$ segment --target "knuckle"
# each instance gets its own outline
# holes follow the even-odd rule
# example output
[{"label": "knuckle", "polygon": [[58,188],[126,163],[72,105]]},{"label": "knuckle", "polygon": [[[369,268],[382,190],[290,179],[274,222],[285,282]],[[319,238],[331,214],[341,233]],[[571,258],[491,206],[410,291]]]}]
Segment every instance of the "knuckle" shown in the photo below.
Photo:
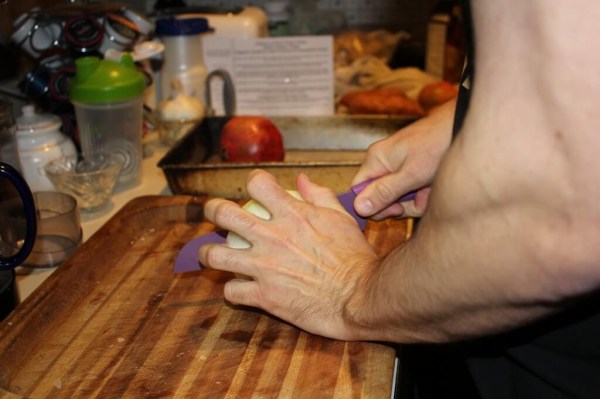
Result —
[{"label": "knuckle", "polygon": [[212,245],[206,247],[204,251],[204,257],[207,264],[209,266],[217,265],[219,260],[218,251],[219,247]]},{"label": "knuckle", "polygon": [[205,254],[205,258],[206,262],[209,266],[213,268],[220,269],[229,270],[236,267],[239,263],[239,258],[234,251],[232,251],[222,245],[211,245],[206,249]]},{"label": "knuckle", "polygon": [[424,173],[424,168],[406,168],[408,169],[404,170],[405,178],[407,181],[421,185],[428,179],[425,172]]},{"label": "knuckle", "polygon": [[236,250],[232,250],[224,248],[220,258],[220,261],[224,268],[228,270],[232,270],[236,268],[240,264],[239,257],[237,254]]},{"label": "knuckle", "polygon": [[383,149],[387,147],[385,141],[376,141],[368,146],[368,148],[367,152],[370,153],[378,153],[382,151],[383,151]]},{"label": "knuckle", "polygon": [[261,169],[255,169],[248,174],[246,181],[246,187],[250,197],[255,199],[260,196],[265,197],[281,196],[283,191],[277,183],[277,179],[271,174]]},{"label": "knuckle", "polygon": [[239,292],[240,291],[235,289],[235,285],[230,282],[229,282],[224,285],[224,296],[226,300],[234,304],[237,304],[244,303],[244,296]]},{"label": "knuckle", "polygon": [[386,203],[390,203],[394,201],[396,199],[397,195],[394,190],[393,190],[386,185],[382,184],[378,184],[374,187],[375,189],[375,196],[383,202]]},{"label": "knuckle", "polygon": [[222,202],[218,204],[214,210],[214,217],[216,224],[221,225],[227,222],[231,217],[231,208],[232,204],[228,202]]},{"label": "knuckle", "polygon": [[262,307],[258,298],[254,295],[252,290],[249,290],[248,283],[243,282],[241,283],[237,280],[231,280],[224,285],[224,296],[226,300],[233,304],[240,305],[245,305],[258,307]]},{"label": "knuckle", "polygon": [[408,217],[419,217],[423,216],[424,210],[425,209],[418,209],[415,205],[414,203],[407,203],[404,205],[405,211],[403,216]]},{"label": "knuckle", "polygon": [[247,177],[246,181],[247,185],[255,184],[253,183],[256,182],[257,178],[259,178],[261,174],[261,171],[258,169],[252,169],[254,170],[250,171]]},{"label": "knuckle", "polygon": [[271,182],[276,181],[275,177],[269,173],[261,169],[254,169],[250,171],[246,179],[246,184],[249,188],[249,186],[262,185],[267,182]]},{"label": "knuckle", "polygon": [[236,226],[251,227],[255,224],[255,220],[249,212],[243,210],[236,204],[229,201],[220,203],[215,209],[214,214],[214,220],[217,225],[229,227]]}]

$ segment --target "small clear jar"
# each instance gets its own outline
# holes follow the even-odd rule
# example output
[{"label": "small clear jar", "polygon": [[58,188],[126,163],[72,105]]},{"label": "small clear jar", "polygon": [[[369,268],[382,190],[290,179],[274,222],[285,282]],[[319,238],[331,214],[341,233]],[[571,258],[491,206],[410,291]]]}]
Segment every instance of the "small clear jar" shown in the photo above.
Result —
[{"label": "small clear jar", "polygon": [[17,130],[16,134],[22,174],[33,192],[38,191],[55,191],[54,187],[46,175],[44,169],[45,164],[57,158],[77,155],[76,147],[70,139],[60,131],[62,123],[59,117],[51,114],[36,114],[33,105],[23,106],[23,114],[17,118]]}]

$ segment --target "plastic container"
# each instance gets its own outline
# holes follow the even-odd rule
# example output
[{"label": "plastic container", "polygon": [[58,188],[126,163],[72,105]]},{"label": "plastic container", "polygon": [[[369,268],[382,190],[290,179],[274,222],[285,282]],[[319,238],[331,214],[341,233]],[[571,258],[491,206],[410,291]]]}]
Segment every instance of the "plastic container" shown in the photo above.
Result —
[{"label": "plastic container", "polygon": [[114,154],[107,154],[107,155],[91,161],[86,161],[78,162],[77,157],[63,157],[46,164],[45,170],[48,177],[59,191],[72,195],[76,200],[81,211],[88,212],[95,212],[104,209],[109,203],[122,166],[122,158]]},{"label": "plastic container", "polygon": [[204,104],[205,92],[205,81],[207,73],[204,63],[202,45],[202,35],[212,31],[206,18],[189,18],[183,19],[167,18],[157,20],[155,33],[166,47],[163,54],[163,63],[160,73],[160,101],[168,100],[173,91],[173,81],[178,80],[181,84],[186,95],[195,97]]},{"label": "plastic container", "polygon": [[131,55],[123,54],[119,62],[108,60],[101,60],[96,57],[84,57],[76,60],[76,77],[70,89],[71,100],[75,107],[76,117],[79,133],[83,159],[92,159],[100,154],[115,153],[123,159],[123,167],[116,187],[130,187],[139,184],[141,180],[143,110],[143,96],[145,85],[144,75],[136,69]]},{"label": "plastic container", "polygon": [[34,245],[30,254],[21,266],[29,268],[45,268],[58,266],[68,258],[82,242],[82,233],[79,210],[76,199],[67,193],[52,191],[42,191],[34,193],[37,216],[37,231]]},{"label": "plastic container", "polygon": [[22,107],[22,115],[17,118],[17,129],[16,136],[22,174],[32,191],[53,191],[54,187],[46,175],[44,169],[45,164],[57,158],[65,156],[77,156],[77,151],[72,141],[60,131],[62,123],[59,117],[51,114],[36,114],[33,104]]}]

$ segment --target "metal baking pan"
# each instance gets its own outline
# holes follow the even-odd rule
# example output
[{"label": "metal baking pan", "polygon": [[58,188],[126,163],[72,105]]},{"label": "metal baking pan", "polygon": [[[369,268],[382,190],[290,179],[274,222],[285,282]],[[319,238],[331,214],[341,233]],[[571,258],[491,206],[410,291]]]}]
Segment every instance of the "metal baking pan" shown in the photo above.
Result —
[{"label": "metal baking pan", "polygon": [[164,172],[172,194],[205,195],[235,199],[242,199],[248,197],[245,187],[246,178],[250,171],[257,168],[263,169],[275,175],[281,184],[287,188],[294,188],[296,178],[300,172],[307,174],[317,184],[329,187],[337,193],[347,191],[369,145],[374,142],[383,138],[415,120],[411,117],[364,116],[329,116],[325,117],[272,117],[268,118],[281,130],[286,151],[284,162],[234,163],[222,161],[219,154],[219,133],[229,117],[210,117],[206,118],[173,146],[157,164]]}]

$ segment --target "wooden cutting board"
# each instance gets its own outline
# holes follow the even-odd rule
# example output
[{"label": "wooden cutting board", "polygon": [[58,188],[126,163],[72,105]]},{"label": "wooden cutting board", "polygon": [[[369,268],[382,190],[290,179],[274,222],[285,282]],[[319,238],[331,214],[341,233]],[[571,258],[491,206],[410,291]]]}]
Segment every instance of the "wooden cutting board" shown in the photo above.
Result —
[{"label": "wooden cutting board", "polygon": [[[85,243],[6,319],[0,325],[0,397],[63,398],[248,398],[252,397],[267,398],[384,398],[390,395],[395,354],[391,347],[374,343],[336,341],[309,334],[257,310],[232,306],[223,300],[223,284],[232,276],[224,272],[205,270],[176,275],[172,273],[173,260],[181,246],[192,238],[213,230],[213,225],[202,221],[204,198],[183,196],[154,196],[138,198],[129,203]],[[383,254],[405,239],[407,226],[404,221],[368,223],[366,234],[370,242]]]}]

